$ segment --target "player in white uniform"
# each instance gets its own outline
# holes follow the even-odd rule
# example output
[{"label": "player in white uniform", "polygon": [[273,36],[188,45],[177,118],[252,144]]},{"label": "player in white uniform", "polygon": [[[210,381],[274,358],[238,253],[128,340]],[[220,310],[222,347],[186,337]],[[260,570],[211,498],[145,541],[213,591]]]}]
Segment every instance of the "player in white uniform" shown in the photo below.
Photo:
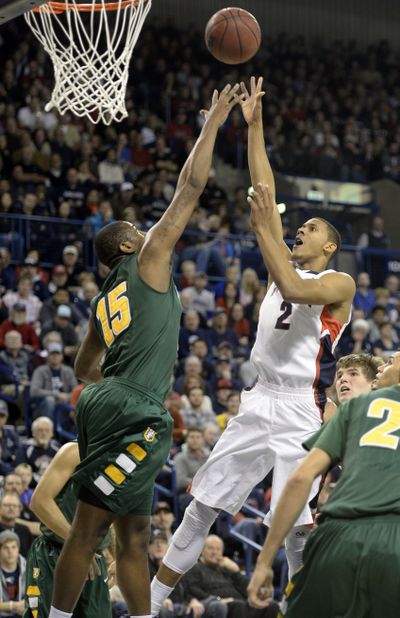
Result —
[{"label": "player in white uniform", "polygon": [[[196,474],[191,489],[194,499],[186,510],[181,524],[175,533],[168,551],[152,584],[152,615],[156,615],[182,574],[196,563],[209,529],[220,511],[237,512],[253,488],[274,467],[271,508],[272,512],[290,474],[304,458],[303,441],[321,427],[321,412],[326,401],[324,390],[333,382],[335,370],[333,350],[350,317],[351,303],[355,290],[354,280],[346,274],[326,269],[327,264],[340,247],[340,236],[332,225],[320,218],[310,219],[298,230],[292,255],[283,240],[281,220],[275,202],[275,188],[273,176],[265,150],[261,108],[262,80],[251,79],[251,95],[242,84],[243,95],[237,98],[249,126],[249,165],[253,187],[257,188],[251,201],[251,223],[270,276],[269,289],[261,307],[257,335],[251,358],[259,373],[258,381],[252,389],[242,392],[239,414],[230,421],[208,460]],[[290,571],[294,572],[301,564],[301,555],[312,519],[310,509],[306,506],[286,540],[286,548]],[[318,480],[312,490],[311,499],[318,489]]]}]

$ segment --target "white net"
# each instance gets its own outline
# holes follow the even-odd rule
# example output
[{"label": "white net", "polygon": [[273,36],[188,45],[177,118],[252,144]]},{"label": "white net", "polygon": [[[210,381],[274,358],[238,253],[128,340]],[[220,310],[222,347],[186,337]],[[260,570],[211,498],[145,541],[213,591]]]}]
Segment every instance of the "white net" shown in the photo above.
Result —
[{"label": "white net", "polygon": [[107,125],[114,121],[120,121],[127,116],[125,97],[131,56],[145,19],[151,7],[151,0],[120,0],[112,3],[101,0],[95,0],[81,5],[74,0],[67,0],[63,2],[49,2],[25,14],[25,18],[31,29],[51,57],[54,67],[55,86],[50,101],[45,105],[46,112],[54,107],[62,114],[69,111],[81,117],[86,116],[94,123],[102,122]]}]

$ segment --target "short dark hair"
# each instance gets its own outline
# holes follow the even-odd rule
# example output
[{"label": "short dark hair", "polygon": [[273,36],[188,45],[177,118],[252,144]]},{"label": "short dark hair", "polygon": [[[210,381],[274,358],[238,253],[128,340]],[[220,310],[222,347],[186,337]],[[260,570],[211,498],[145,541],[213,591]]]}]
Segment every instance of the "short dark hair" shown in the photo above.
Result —
[{"label": "short dark hair", "polygon": [[343,369],[348,369],[352,367],[359,368],[362,372],[366,379],[370,382],[374,380],[377,374],[378,368],[383,362],[381,358],[367,353],[362,353],[358,354],[350,354],[339,359],[336,366],[336,371]]},{"label": "short dark hair", "polygon": [[341,247],[341,236],[339,232],[335,226],[325,219],[320,217],[316,217],[317,220],[321,221],[325,224],[327,228],[327,232],[328,240],[336,245],[336,250],[330,255],[329,261],[335,257],[340,251]]},{"label": "short dark hair", "polygon": [[122,242],[131,240],[131,228],[126,222],[118,221],[109,224],[102,228],[95,238],[95,249],[98,260],[110,268],[114,265],[115,260],[126,255],[120,252],[119,246]]}]

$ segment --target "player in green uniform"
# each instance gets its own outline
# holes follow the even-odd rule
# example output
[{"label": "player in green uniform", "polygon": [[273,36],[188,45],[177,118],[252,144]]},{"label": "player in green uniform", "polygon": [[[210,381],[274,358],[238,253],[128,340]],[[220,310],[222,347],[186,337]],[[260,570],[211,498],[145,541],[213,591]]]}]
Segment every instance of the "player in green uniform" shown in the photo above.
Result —
[{"label": "player in green uniform", "polygon": [[[47,469],[33,495],[30,507],[41,521],[41,534],[32,545],[27,556],[25,609],[23,618],[46,618],[50,610],[54,570],[64,542],[69,533],[77,502],[77,498],[73,487],[72,476],[80,461],[78,443],[72,442],[65,445],[59,450]],[[108,535],[98,549],[90,570],[90,578],[86,582],[73,613],[73,618],[111,618],[111,608],[110,597],[107,583],[108,575],[104,557],[99,553],[108,541]]]},{"label": "player in green uniform", "polygon": [[[147,552],[154,480],[167,457],[171,441],[172,420],[162,403],[168,391],[177,352],[181,305],[171,275],[174,246],[186,227],[208,179],[217,132],[236,102],[235,97],[238,87],[227,85],[220,94],[214,90],[210,111],[204,112],[205,122],[199,137],[181,172],[172,202],[159,221],[145,235],[128,222],[117,222],[102,228],[95,240],[97,258],[111,269],[100,294],[93,301],[88,333],[77,355],[75,370],[78,378],[90,384],[83,392],[77,409],[78,438],[81,462],[73,478],[80,487],[78,504],[71,531],[63,547],[55,572],[53,599],[49,618],[68,618],[72,614],[84,582],[91,559],[109,526],[114,521],[116,536],[116,570],[118,583],[132,617],[150,615],[150,593]],[[99,364],[105,352],[105,358],[100,371]]]},{"label": "player in green uniform", "polygon": [[343,462],[343,474],[321,512],[320,523],[312,533],[305,547],[302,568],[297,572],[287,590],[287,597],[281,611],[286,618],[384,618],[397,618],[400,614],[400,493],[399,489],[400,441],[400,353],[396,353],[390,361],[379,368],[373,391],[352,399],[340,406],[330,422],[304,444],[311,452],[290,478],[275,512],[267,539],[259,558],[248,589],[250,605],[265,608],[272,593],[272,560],[285,535],[305,503],[313,479],[337,462]]}]

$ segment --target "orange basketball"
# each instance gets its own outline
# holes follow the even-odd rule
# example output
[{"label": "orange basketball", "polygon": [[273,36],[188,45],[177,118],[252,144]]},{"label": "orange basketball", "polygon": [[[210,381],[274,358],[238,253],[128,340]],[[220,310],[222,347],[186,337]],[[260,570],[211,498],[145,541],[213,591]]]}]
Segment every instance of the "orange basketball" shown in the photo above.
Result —
[{"label": "orange basketball", "polygon": [[205,32],[205,40],[207,48],[216,59],[227,64],[238,64],[243,63],[253,57],[260,47],[261,39],[261,32],[259,24],[252,14],[243,9],[235,7],[229,7],[219,11],[212,16],[207,24]]}]

